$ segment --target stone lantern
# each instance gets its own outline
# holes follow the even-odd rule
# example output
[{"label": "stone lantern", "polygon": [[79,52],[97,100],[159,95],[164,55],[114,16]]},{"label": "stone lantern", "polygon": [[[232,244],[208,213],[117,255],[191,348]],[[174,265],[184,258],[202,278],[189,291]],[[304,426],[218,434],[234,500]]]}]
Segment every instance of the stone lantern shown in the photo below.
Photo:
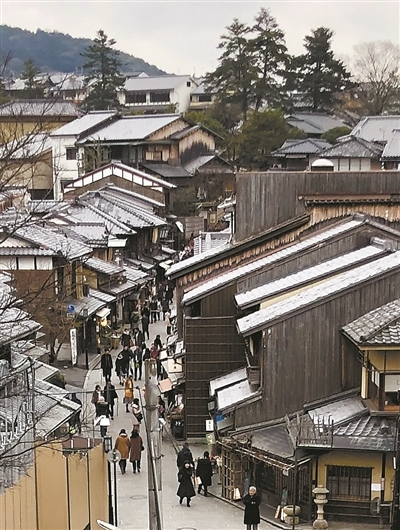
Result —
[{"label": "stone lantern", "polygon": [[328,528],[328,524],[324,517],[324,505],[328,502],[326,497],[329,492],[329,490],[325,488],[321,485],[320,485],[312,490],[312,492],[315,496],[314,501],[317,506],[317,519],[314,521],[313,526],[314,529],[324,529]]}]

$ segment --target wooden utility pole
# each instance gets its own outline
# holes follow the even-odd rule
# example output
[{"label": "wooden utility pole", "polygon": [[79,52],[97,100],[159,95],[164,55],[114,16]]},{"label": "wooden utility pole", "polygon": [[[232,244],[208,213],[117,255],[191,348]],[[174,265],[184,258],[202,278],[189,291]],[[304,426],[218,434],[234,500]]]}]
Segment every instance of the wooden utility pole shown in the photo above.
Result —
[{"label": "wooden utility pole", "polygon": [[145,401],[146,399],[144,422],[145,420],[147,447],[148,469],[149,530],[163,530],[161,503],[162,480],[161,473],[161,432],[158,414],[158,401],[159,391],[157,381],[157,366],[155,359],[145,360]]}]

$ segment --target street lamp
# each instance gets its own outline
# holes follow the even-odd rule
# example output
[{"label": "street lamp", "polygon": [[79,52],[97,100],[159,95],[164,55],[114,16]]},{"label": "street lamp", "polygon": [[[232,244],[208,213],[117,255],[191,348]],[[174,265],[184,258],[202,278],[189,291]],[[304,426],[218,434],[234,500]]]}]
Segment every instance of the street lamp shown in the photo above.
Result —
[{"label": "street lamp", "polygon": [[107,456],[107,465],[108,487],[108,496],[109,518],[109,523],[113,524],[114,522],[113,518],[114,512],[112,502],[112,496],[111,473],[111,465],[108,456],[112,450],[112,436],[103,436],[103,449]]},{"label": "street lamp", "polygon": [[117,485],[116,466],[117,462],[119,462],[121,458],[121,454],[118,450],[114,449],[107,454],[107,458],[108,462],[113,464],[114,482],[114,521],[116,525],[118,525],[117,502]]},{"label": "street lamp", "polygon": [[81,312],[84,319],[83,328],[83,346],[85,353],[85,366],[86,370],[89,370],[89,365],[88,350],[86,342],[86,329],[88,314],[88,308],[84,307]]}]

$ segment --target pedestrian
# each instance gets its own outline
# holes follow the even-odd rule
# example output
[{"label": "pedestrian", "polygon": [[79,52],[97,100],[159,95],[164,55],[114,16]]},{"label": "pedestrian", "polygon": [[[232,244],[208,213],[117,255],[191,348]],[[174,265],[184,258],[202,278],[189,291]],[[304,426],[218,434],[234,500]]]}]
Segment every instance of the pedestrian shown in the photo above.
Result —
[{"label": "pedestrian", "polygon": [[120,340],[122,347],[127,346],[131,346],[131,343],[132,339],[128,329],[124,329],[124,330],[121,336]]},{"label": "pedestrian", "polygon": [[147,360],[151,358],[150,355],[150,349],[148,348],[147,347],[145,342],[143,342],[142,345],[142,359],[143,361]]},{"label": "pedestrian", "polygon": [[166,332],[166,333],[168,337],[171,333],[172,328],[171,324],[171,320],[170,319],[171,315],[169,311],[168,310],[165,314]]},{"label": "pedestrian", "polygon": [[137,379],[141,380],[142,376],[142,357],[143,355],[141,347],[137,346],[134,351],[133,353],[134,371],[134,380],[136,381]]},{"label": "pedestrian", "polygon": [[117,356],[117,357],[115,361],[115,371],[118,377],[119,377],[119,381],[120,385],[124,384],[125,373],[124,368],[124,359],[121,351]]},{"label": "pedestrian", "polygon": [[108,426],[110,422],[109,421],[109,409],[108,404],[103,396],[99,396],[96,406],[96,418],[100,418],[100,433],[103,438],[106,435]]},{"label": "pedestrian", "polygon": [[133,338],[134,340],[134,345],[136,346],[140,346],[145,342],[145,338],[143,333],[136,327],[134,330]]},{"label": "pedestrian", "polygon": [[133,430],[138,430],[136,431],[140,432],[140,425],[143,418],[143,415],[141,411],[138,398],[134,398],[132,404],[131,413],[132,411],[132,424]]},{"label": "pedestrian", "polygon": [[248,494],[243,498],[243,502],[245,506],[244,517],[244,523],[246,526],[246,530],[258,530],[258,526],[260,522],[260,513],[259,506],[261,502],[259,495],[257,495],[257,490],[255,486],[250,486]]},{"label": "pedestrian", "polygon": [[181,505],[185,496],[187,500],[187,506],[190,507],[190,499],[196,495],[193,485],[192,477],[193,473],[193,466],[187,459],[180,468],[178,472],[178,478],[179,486],[177,492],[179,498],[179,502]]},{"label": "pedestrian", "polygon": [[141,322],[142,324],[142,330],[144,337],[145,339],[147,334],[148,341],[149,339],[149,318],[147,315],[143,315],[142,318]]},{"label": "pedestrian", "polygon": [[151,323],[155,323],[157,320],[157,300],[154,298],[153,297],[150,303],[150,314],[151,320],[150,318]]},{"label": "pedestrian", "polygon": [[166,318],[165,317],[166,313],[169,312],[169,302],[168,300],[164,298],[161,303],[162,310],[163,314],[163,320],[165,321]]},{"label": "pedestrian", "polygon": [[126,412],[129,413],[129,406],[133,401],[133,382],[132,375],[130,375],[126,378],[124,386],[124,397],[123,401],[126,407]]},{"label": "pedestrian", "polygon": [[177,467],[180,469],[183,465],[185,461],[188,461],[192,466],[194,465],[193,456],[189,448],[189,445],[186,441],[183,445],[182,449],[178,452],[177,459]]},{"label": "pedestrian", "polygon": [[101,395],[101,389],[100,385],[96,385],[94,390],[92,394],[91,403],[94,405],[95,409],[98,402],[99,398]]},{"label": "pedestrian", "polygon": [[198,480],[198,487],[197,491],[199,495],[203,487],[204,489],[204,496],[207,497],[208,493],[208,487],[212,485],[212,474],[213,474],[211,461],[209,457],[209,452],[205,450],[203,457],[198,459],[196,471],[196,477]]},{"label": "pedestrian", "polygon": [[161,351],[162,347],[162,342],[159,334],[157,334],[154,340],[154,345],[157,347],[158,351]]},{"label": "pedestrian", "polygon": [[133,357],[133,353],[129,346],[124,346],[122,351],[120,352],[122,355],[123,360],[122,361],[121,365],[121,369],[125,377],[126,378],[130,373],[130,362]]},{"label": "pedestrian", "polygon": [[122,474],[126,474],[126,462],[129,457],[130,453],[130,440],[127,435],[125,429],[121,429],[115,443],[114,449],[119,451],[121,455],[120,461],[119,462],[119,466]]},{"label": "pedestrian", "polygon": [[133,473],[139,472],[140,474],[141,468],[141,453],[144,449],[143,442],[137,430],[133,429],[130,438],[130,461],[132,464]]},{"label": "pedestrian", "polygon": [[108,404],[111,420],[114,420],[114,404],[116,399],[118,399],[118,396],[116,392],[115,387],[116,386],[112,385],[111,381],[107,381],[107,382],[103,390],[103,395],[105,399],[105,400]]},{"label": "pedestrian", "polygon": [[[76,431],[77,429],[80,435],[81,433],[81,421],[80,417],[81,409],[79,409],[71,418],[70,422],[70,427]],[[71,396],[70,400],[75,403],[81,407],[82,407],[82,404],[81,400],[77,397],[76,393],[72,393]]]},{"label": "pedestrian", "polygon": [[105,348],[105,349],[101,357],[101,368],[106,382],[110,380],[111,380],[111,376],[113,365],[112,358],[108,348]]},{"label": "pedestrian", "polygon": [[157,310],[156,312],[157,320],[160,321],[160,319],[162,308],[161,302],[158,298],[157,303]]}]

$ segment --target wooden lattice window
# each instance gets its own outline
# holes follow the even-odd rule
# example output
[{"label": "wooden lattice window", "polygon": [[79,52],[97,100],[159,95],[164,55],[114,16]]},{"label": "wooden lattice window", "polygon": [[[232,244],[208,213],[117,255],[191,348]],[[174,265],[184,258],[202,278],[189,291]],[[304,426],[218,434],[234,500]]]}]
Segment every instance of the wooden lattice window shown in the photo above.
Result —
[{"label": "wooden lattice window", "polygon": [[372,468],[364,467],[341,466],[329,465],[327,468],[327,488],[329,491],[329,497],[333,499],[352,500],[370,500],[371,492]]}]

